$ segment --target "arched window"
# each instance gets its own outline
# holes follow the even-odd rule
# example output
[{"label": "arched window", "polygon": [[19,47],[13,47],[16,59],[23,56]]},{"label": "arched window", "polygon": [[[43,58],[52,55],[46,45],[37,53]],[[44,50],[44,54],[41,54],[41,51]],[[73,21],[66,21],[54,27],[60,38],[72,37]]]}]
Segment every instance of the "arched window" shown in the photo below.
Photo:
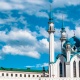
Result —
[{"label": "arched window", "polygon": [[20,74],[20,77],[22,77],[22,74]]},{"label": "arched window", "polygon": [[17,77],[17,74],[15,74],[15,77]]},{"label": "arched window", "polygon": [[51,30],[51,25],[50,27],[50,32]]},{"label": "arched window", "polygon": [[13,74],[11,74],[11,77],[13,77]]},{"label": "arched window", "polygon": [[73,76],[76,77],[76,62],[74,60],[73,65]]},{"label": "arched window", "polygon": [[5,75],[8,76],[8,73]]},{"label": "arched window", "polygon": [[79,78],[80,76],[80,60],[79,62]]},{"label": "arched window", "polygon": [[26,77],[26,74],[24,74],[24,77]]},{"label": "arched window", "polygon": [[35,75],[32,76],[35,77]]},{"label": "arched window", "polygon": [[62,63],[60,61],[59,66],[59,71],[60,73],[59,72],[61,78],[62,76]]},{"label": "arched window", "polygon": [[4,76],[4,73],[2,73],[2,76]]}]

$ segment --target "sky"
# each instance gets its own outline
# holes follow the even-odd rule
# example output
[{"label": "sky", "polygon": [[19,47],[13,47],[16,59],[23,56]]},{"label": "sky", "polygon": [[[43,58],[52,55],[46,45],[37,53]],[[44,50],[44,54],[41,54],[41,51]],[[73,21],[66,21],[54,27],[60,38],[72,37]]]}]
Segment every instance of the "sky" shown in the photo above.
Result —
[{"label": "sky", "polygon": [[54,40],[55,50],[55,56],[56,56],[62,52],[60,52],[61,48],[60,36],[60,32],[62,25],[62,16],[63,14],[64,25],[66,32],[66,33],[68,36],[68,38],[70,38],[74,36],[74,30],[75,32],[76,37],[80,38],[80,0],[0,0],[0,67],[9,68],[20,68],[27,69],[25,68],[38,69],[42,69],[43,65],[46,69],[48,69],[49,57],[49,36],[47,31],[49,26],[48,25],[50,8],[50,4],[52,5],[53,19],[55,31],[54,35],[55,41]]}]

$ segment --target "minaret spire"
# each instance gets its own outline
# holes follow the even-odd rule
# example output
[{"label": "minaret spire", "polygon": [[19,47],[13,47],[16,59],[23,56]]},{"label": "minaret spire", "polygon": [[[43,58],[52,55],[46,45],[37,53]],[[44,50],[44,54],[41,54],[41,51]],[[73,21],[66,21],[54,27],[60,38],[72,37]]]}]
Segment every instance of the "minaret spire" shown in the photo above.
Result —
[{"label": "minaret spire", "polygon": [[50,7],[49,18],[49,23],[48,21],[49,25],[49,29],[48,32],[55,32],[53,20],[52,7],[50,3]]},{"label": "minaret spire", "polygon": [[50,3],[50,7],[49,18],[49,22],[53,22],[53,18],[52,9],[52,5]]},{"label": "minaret spire", "polygon": [[75,35],[75,29],[74,31],[74,37]]},{"label": "minaret spire", "polygon": [[65,31],[64,24],[64,18],[62,13],[62,28],[61,29]]},{"label": "minaret spire", "polygon": [[54,73],[53,71],[55,71],[53,67],[53,65],[55,61],[54,58],[55,60],[54,53],[54,32],[55,32],[53,20],[52,9],[51,4],[50,6],[49,19],[49,23],[48,21],[49,27],[48,31],[49,35],[49,77],[53,77]]},{"label": "minaret spire", "polygon": [[62,16],[62,28],[64,28],[63,16],[63,13]]}]

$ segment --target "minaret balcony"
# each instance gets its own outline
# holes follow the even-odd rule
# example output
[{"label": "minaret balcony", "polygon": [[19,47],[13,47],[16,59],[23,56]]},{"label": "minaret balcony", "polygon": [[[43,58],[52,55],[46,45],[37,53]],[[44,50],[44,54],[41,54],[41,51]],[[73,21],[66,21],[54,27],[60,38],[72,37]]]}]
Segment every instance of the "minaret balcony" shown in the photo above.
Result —
[{"label": "minaret balcony", "polygon": [[48,30],[48,34],[49,33],[53,32],[54,34],[55,30]]},{"label": "minaret balcony", "polygon": [[66,37],[61,37],[60,40],[66,40]]}]

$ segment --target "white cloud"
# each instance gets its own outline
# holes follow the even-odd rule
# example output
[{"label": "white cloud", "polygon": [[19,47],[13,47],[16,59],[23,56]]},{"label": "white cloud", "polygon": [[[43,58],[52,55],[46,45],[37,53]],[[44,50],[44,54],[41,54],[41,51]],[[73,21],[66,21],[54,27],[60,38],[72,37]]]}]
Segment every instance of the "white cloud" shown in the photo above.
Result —
[{"label": "white cloud", "polygon": [[80,38],[80,26],[78,27],[76,27],[75,31],[75,35]]},{"label": "white cloud", "polygon": [[54,16],[55,17],[60,20],[62,20],[62,16],[63,14],[63,19],[64,21],[68,21],[68,15],[67,14],[59,13],[55,13],[53,14]]},{"label": "white cloud", "polygon": [[44,0],[34,0],[36,1],[30,0],[25,0],[28,2],[34,4],[39,4],[37,5],[41,4],[44,4]]},{"label": "white cloud", "polygon": [[25,67],[30,68],[34,67],[36,66],[27,66]]},{"label": "white cloud", "polygon": [[[22,29],[24,30],[20,29],[14,29],[12,30],[6,34],[6,32],[4,31],[0,31],[0,36],[2,36],[2,38],[0,38],[0,41],[2,41],[6,43],[5,47],[4,45],[2,49],[3,53],[7,54],[18,55],[22,55],[29,56],[35,58],[40,58],[40,53],[47,53],[48,49],[48,43],[47,39],[41,39],[38,41],[36,34],[38,33],[34,32],[31,32],[31,31],[27,29],[26,30]],[[43,45],[43,49],[42,47]]]},{"label": "white cloud", "polygon": [[44,67],[48,67],[49,65],[49,63],[46,63],[46,62],[42,64],[37,64],[34,66],[33,66],[30,65],[25,67],[30,68],[36,67],[37,68]]},{"label": "white cloud", "polygon": [[36,68],[43,67],[48,67],[49,65],[49,63],[44,63],[42,64],[36,64]]},{"label": "white cloud", "polygon": [[[36,49],[38,45],[39,45],[37,41],[36,36],[33,36],[32,32],[28,30],[21,30],[15,29],[17,30],[13,29],[15,30],[10,31],[7,35],[6,32],[2,31],[0,32],[0,36],[3,36],[0,40],[6,43],[8,45],[3,46],[3,47],[2,51],[6,54],[10,54],[8,53],[15,55],[24,55],[29,56],[35,58],[40,58],[40,53],[36,50],[38,49]],[[38,44],[35,44],[36,43]]]},{"label": "white cloud", "polygon": [[45,12],[37,12],[36,15],[38,17],[43,17],[48,18],[48,14]]},{"label": "white cloud", "polygon": [[[9,3],[5,1],[0,1],[0,9],[3,10],[11,10],[12,8],[10,4],[11,3]],[[5,5],[5,6],[4,7],[4,5]]]},{"label": "white cloud", "polygon": [[80,4],[80,0],[53,0],[54,9],[55,8],[60,7],[64,7],[74,5],[75,6]]},{"label": "white cloud", "polygon": [[32,48],[31,50],[32,47],[29,47],[29,48],[26,46],[18,46],[20,47],[16,46],[15,47],[6,45],[6,46],[3,47],[2,51],[6,54],[19,55],[23,55],[28,56],[39,59],[40,58],[40,54],[36,51],[35,52]]},{"label": "white cloud", "polygon": [[36,28],[39,32],[40,33],[37,35],[41,36],[45,36],[43,37],[48,38],[49,34],[48,36],[48,33],[46,29],[42,27],[36,26]]},{"label": "white cloud", "polygon": [[[43,17],[48,18],[48,16],[46,12],[47,11],[49,10],[49,4],[48,0],[11,0],[5,1],[7,0],[1,0],[0,3],[0,10],[14,10],[15,9],[22,10],[28,14],[30,15],[34,15],[38,17]],[[63,0],[53,0],[53,8],[62,7],[73,5],[79,5],[80,4],[80,0],[67,0],[69,1]],[[58,17],[59,18],[61,18],[59,14]],[[4,5],[6,6],[3,6]]]},{"label": "white cloud", "polygon": [[43,45],[43,48],[49,49],[49,41],[48,43],[47,39],[43,39],[41,40],[40,41],[41,45]]}]

